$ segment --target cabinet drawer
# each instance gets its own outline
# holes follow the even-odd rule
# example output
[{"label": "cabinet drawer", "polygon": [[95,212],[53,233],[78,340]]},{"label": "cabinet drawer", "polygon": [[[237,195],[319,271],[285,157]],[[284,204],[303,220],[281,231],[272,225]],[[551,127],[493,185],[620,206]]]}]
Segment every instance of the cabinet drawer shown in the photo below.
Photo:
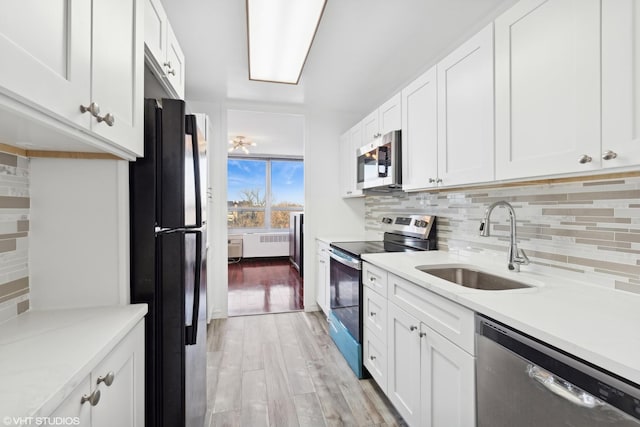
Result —
[{"label": "cabinet drawer", "polygon": [[389,300],[416,317],[421,321],[459,346],[470,354],[474,355],[474,316],[473,312],[426,289],[389,273]]},{"label": "cabinet drawer", "polygon": [[385,344],[387,340],[387,299],[370,289],[365,287],[363,295],[363,310],[364,326],[369,329],[369,331]]},{"label": "cabinet drawer", "polygon": [[369,288],[374,290],[384,297],[387,298],[387,287],[388,273],[384,270],[373,265],[368,263],[363,263],[363,269],[362,276],[363,284]]},{"label": "cabinet drawer", "polygon": [[379,386],[384,393],[387,394],[387,348],[385,344],[372,334],[370,329],[365,327],[363,343],[363,363]]}]

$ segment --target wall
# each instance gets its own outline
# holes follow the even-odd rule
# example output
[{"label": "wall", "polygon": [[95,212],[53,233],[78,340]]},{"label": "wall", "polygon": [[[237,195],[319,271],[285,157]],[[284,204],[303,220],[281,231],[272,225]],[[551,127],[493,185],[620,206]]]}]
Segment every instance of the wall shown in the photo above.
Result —
[{"label": "wall", "polygon": [[32,306],[37,309],[61,308],[124,304],[129,303],[129,232],[128,161],[96,160],[31,158],[31,223],[29,256]]},{"label": "wall", "polygon": [[395,193],[391,195],[366,195],[366,229],[369,236],[379,235],[381,231],[377,221],[387,213],[425,213],[437,215],[438,244],[440,250],[481,253],[488,256],[504,258],[506,268],[509,229],[508,216],[506,209],[496,209],[492,215],[491,237],[479,237],[478,227],[485,210],[493,201],[505,200],[511,203],[516,211],[519,246],[525,250],[532,264],[524,268],[562,276],[574,277],[585,282],[632,292],[640,293],[640,177],[489,189],[473,189],[436,193]]},{"label": "wall", "polygon": [[0,322],[11,318],[29,309],[30,304],[28,260],[29,233],[30,223],[30,196],[29,185],[30,165],[28,159],[8,153],[0,152]]}]

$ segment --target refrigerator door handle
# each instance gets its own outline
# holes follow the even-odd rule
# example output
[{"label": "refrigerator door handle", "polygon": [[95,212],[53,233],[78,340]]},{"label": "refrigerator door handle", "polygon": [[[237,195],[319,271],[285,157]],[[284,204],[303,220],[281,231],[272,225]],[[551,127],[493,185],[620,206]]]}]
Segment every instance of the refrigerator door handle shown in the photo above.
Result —
[{"label": "refrigerator door handle", "polygon": [[186,231],[186,233],[196,233],[196,258],[197,262],[194,277],[194,291],[192,313],[191,325],[186,325],[186,333],[185,337],[186,341],[186,345],[195,345],[197,342],[197,332],[200,303],[200,288],[202,265],[203,261],[202,256],[202,231]]}]

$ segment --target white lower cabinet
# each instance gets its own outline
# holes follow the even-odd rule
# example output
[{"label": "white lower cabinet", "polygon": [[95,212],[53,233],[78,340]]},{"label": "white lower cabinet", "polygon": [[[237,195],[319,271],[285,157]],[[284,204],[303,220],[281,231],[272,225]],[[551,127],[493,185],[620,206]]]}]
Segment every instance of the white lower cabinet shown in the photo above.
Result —
[{"label": "white lower cabinet", "polygon": [[[364,263],[363,272],[375,272],[376,281],[364,281],[363,307],[364,327],[363,352],[364,365],[409,426],[437,427],[475,427],[475,348],[473,344],[474,318],[473,312],[424,288],[368,263]],[[379,327],[381,320],[385,323],[385,327]]]},{"label": "white lower cabinet", "polygon": [[421,408],[421,425],[432,427],[464,427],[475,426],[475,358],[424,324],[421,324],[421,348],[420,352],[421,378],[420,404]]},{"label": "white lower cabinet", "polygon": [[80,426],[93,427],[144,427],[144,320],[141,320],[137,325],[80,383],[61,405],[56,409],[50,417],[78,417]]},{"label": "white lower cabinet", "polygon": [[391,302],[388,306],[388,372],[387,395],[398,411],[410,426],[419,426],[421,417],[420,410],[420,391],[421,387],[420,362],[421,357],[420,352],[420,323],[417,319],[395,305]]}]

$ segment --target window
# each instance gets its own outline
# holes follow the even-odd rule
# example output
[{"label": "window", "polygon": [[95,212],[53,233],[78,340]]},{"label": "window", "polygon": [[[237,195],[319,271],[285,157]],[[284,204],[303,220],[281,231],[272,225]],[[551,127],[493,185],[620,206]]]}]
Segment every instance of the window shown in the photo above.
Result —
[{"label": "window", "polygon": [[302,160],[277,159],[257,159],[237,158],[229,157],[228,162],[228,229],[254,229],[273,230],[289,228],[289,213],[303,210],[304,204],[304,168]]}]

